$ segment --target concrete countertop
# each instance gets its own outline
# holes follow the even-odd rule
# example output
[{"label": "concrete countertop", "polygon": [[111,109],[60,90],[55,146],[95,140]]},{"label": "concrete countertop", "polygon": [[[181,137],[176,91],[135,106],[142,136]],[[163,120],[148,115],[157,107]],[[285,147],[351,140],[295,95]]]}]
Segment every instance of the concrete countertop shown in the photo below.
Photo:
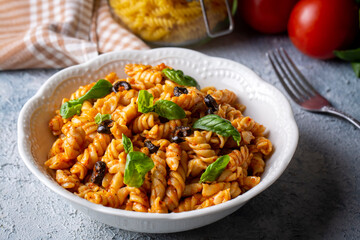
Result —
[{"label": "concrete countertop", "polygon": [[[313,114],[302,110],[291,102],[300,133],[299,145],[294,157],[284,174],[268,189],[253,199],[233,214],[217,222],[199,229],[173,234],[146,234],[130,232],[105,225],[72,208],[66,201],[45,187],[26,167],[20,158],[17,148],[17,134],[16,125],[19,112],[24,104],[56,70],[24,70],[0,72],[0,140],[0,239],[222,239],[360,239],[360,131],[346,121],[329,115]],[[360,79],[356,78],[349,64],[338,60],[321,61],[308,58],[297,51],[285,35],[264,36],[245,29],[236,29],[234,33],[228,36],[213,40],[205,45],[192,48],[208,55],[230,59],[248,66],[264,79],[284,92],[265,55],[268,50],[282,46],[288,51],[301,70],[310,80],[316,89],[332,102],[334,106],[360,119]]]}]

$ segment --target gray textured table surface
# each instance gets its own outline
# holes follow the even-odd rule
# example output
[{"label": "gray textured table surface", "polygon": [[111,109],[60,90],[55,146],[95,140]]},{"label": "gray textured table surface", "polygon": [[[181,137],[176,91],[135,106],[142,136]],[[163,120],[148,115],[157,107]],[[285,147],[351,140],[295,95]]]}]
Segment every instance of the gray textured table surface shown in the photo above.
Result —
[{"label": "gray textured table surface", "polygon": [[[62,199],[48,189],[35,178],[25,166],[18,154],[16,123],[20,109],[24,104],[56,70],[26,70],[22,71],[6,71],[0,72],[0,146],[0,239],[148,239],[309,239],[360,239],[360,131],[349,123],[335,117],[304,112],[292,103],[293,109],[300,133],[299,145],[293,159],[284,174],[268,189],[231,215],[217,222],[202,228],[181,233],[167,234],[143,234],[130,232],[111,227],[91,219],[84,214],[75,210]],[[265,57],[265,52],[275,47],[283,46],[291,54],[302,70],[311,80],[314,86],[338,108],[360,119],[360,80],[355,77],[349,64],[338,61],[320,61],[309,58],[297,52],[285,36],[263,36],[244,29],[237,29],[232,35],[214,40],[207,44],[194,49],[209,55],[227,58],[242,63],[255,71],[266,81],[284,91]]]}]

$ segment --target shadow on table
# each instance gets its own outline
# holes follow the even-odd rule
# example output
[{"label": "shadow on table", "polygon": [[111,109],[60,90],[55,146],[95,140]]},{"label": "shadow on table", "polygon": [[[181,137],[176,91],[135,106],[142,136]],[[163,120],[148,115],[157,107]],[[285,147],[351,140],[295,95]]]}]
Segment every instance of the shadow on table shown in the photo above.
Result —
[{"label": "shadow on table", "polygon": [[344,208],[343,201],[341,194],[341,189],[338,182],[339,178],[337,170],[329,166],[331,164],[324,157],[323,153],[330,157],[335,149],[323,148],[312,138],[310,133],[300,137],[299,145],[301,149],[298,148],[292,161],[283,176],[264,192],[250,201],[244,206],[231,215],[217,222],[201,228],[177,234],[168,234],[174,238],[192,239],[285,239],[314,238],[321,239],[328,228],[329,223],[337,210]]}]

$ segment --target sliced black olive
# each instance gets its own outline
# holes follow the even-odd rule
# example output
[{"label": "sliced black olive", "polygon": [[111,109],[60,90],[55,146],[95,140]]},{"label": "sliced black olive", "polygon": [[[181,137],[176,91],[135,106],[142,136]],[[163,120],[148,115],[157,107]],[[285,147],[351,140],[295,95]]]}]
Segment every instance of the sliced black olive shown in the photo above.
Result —
[{"label": "sliced black olive", "polygon": [[97,129],[97,132],[100,133],[104,133],[109,134],[107,132],[107,128],[103,125],[99,125]]},{"label": "sliced black olive", "polygon": [[105,120],[101,123],[108,126],[110,126],[113,122],[113,120],[109,119]]},{"label": "sliced black olive", "polygon": [[176,135],[171,137],[171,142],[178,143],[184,142],[185,140],[180,137]]},{"label": "sliced black olive", "polygon": [[159,119],[161,123],[165,123],[169,121],[167,118],[160,116],[159,115]]},{"label": "sliced black olive", "polygon": [[214,114],[214,112],[212,108],[208,108],[206,111],[206,115],[213,114]]},{"label": "sliced black olive", "polygon": [[95,163],[94,167],[90,180],[93,184],[94,183],[98,185],[101,185],[102,183],[102,181],[105,175],[106,169],[106,163],[102,161],[99,161]]},{"label": "sliced black olive", "polygon": [[117,81],[119,82],[115,82],[112,88],[112,91],[116,93],[116,91],[117,93],[120,86],[123,87],[124,87],[125,90],[129,90],[131,89],[131,85],[128,82],[124,81]]},{"label": "sliced black olive", "polygon": [[176,127],[173,133],[173,136],[186,137],[190,135],[191,135],[191,128],[189,127],[183,126],[180,126]]},{"label": "sliced black olive", "polygon": [[146,140],[144,143],[146,148],[147,147],[148,148],[150,153],[154,153],[158,151],[159,147],[160,146],[155,146],[150,140]]},{"label": "sliced black olive", "polygon": [[186,88],[178,87],[176,86],[173,91],[175,97],[176,95],[177,97],[183,94],[188,94],[188,90]]},{"label": "sliced black olive", "polygon": [[205,96],[204,101],[207,107],[212,109],[214,113],[215,112],[219,109],[219,107],[217,103],[213,97],[209,94]]},{"label": "sliced black olive", "polygon": [[97,129],[97,132],[100,133],[107,134],[111,134],[111,133],[110,129],[113,122],[113,120],[109,120],[111,119],[107,120],[106,120],[100,123]]},{"label": "sliced black olive", "polygon": [[180,143],[186,141],[182,138],[187,136],[191,135],[191,128],[186,126],[177,126],[173,132],[172,134],[171,141],[176,143]]}]

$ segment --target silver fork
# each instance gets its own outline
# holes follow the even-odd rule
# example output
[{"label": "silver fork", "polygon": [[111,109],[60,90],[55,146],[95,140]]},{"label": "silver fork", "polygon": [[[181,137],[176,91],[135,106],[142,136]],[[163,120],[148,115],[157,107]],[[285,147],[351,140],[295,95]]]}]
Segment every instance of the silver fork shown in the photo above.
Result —
[{"label": "silver fork", "polygon": [[287,53],[284,49],[280,48],[273,51],[270,51],[266,54],[270,61],[280,81],[287,92],[292,99],[299,105],[304,109],[313,112],[321,112],[328,113],[339,116],[347,120],[353,124],[360,129],[360,122],[354,118],[347,114],[336,109],[318,92],[313,88],[303,75],[298,69]]}]

